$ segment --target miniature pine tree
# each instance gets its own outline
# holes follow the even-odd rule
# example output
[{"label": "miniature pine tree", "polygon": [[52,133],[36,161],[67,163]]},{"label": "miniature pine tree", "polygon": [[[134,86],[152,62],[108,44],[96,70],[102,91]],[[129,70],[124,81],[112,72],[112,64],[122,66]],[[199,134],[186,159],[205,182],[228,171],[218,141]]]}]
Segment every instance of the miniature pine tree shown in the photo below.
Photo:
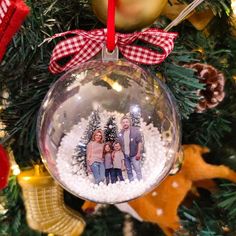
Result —
[{"label": "miniature pine tree", "polygon": [[130,114],[132,125],[132,126],[139,127],[141,126],[141,120],[140,122],[141,116],[141,110],[139,106],[137,105],[133,106],[132,106],[130,110]]},{"label": "miniature pine tree", "polygon": [[110,116],[104,128],[105,141],[107,142],[111,142],[112,143],[116,140],[117,136],[117,134],[118,128],[116,122],[116,118],[114,116]]}]

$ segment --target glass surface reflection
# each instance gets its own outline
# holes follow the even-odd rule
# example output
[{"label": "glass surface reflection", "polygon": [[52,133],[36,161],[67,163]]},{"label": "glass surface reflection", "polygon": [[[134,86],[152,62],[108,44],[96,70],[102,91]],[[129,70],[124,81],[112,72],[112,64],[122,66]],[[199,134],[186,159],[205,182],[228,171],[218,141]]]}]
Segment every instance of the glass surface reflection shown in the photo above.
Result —
[{"label": "glass surface reflection", "polygon": [[127,201],[137,197],[149,191],[167,175],[173,164],[180,145],[180,126],[177,112],[171,95],[167,88],[156,78],[133,63],[124,61],[110,62],[92,61],[70,71],[60,78],[52,87],[43,101],[38,120],[38,142],[43,161],[51,174],[65,189],[80,197],[99,202],[113,203]]}]

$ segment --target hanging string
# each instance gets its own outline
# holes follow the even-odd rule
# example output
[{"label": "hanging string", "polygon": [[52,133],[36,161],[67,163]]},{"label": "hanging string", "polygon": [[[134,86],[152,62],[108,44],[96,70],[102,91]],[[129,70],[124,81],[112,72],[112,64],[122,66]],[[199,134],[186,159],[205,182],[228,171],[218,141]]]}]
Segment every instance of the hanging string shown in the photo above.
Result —
[{"label": "hanging string", "polygon": [[180,14],[163,30],[168,31],[173,27],[177,25],[183,20],[185,19],[185,17],[189,15],[197,6],[201,4],[204,0],[195,0],[191,3],[185,8],[180,13]]},{"label": "hanging string", "polygon": [[115,48],[115,10],[116,0],[108,0],[108,11],[107,16],[108,14],[107,21],[107,36],[106,45],[109,52],[112,52]]}]

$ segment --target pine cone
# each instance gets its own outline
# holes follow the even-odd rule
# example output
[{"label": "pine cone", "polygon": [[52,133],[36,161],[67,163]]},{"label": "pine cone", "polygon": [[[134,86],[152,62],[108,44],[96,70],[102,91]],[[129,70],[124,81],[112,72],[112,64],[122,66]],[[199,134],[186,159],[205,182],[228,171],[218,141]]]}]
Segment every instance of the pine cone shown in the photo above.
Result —
[{"label": "pine cone", "polygon": [[202,97],[199,102],[196,108],[196,111],[200,113],[206,110],[206,109],[210,109],[215,107],[224,99],[225,95],[224,91],[225,79],[223,73],[220,72],[212,66],[207,64],[195,63],[193,64],[185,65],[185,67],[190,68],[196,71],[196,75],[197,75],[201,83],[203,83],[206,85],[204,89],[199,91],[199,96],[201,96]]}]

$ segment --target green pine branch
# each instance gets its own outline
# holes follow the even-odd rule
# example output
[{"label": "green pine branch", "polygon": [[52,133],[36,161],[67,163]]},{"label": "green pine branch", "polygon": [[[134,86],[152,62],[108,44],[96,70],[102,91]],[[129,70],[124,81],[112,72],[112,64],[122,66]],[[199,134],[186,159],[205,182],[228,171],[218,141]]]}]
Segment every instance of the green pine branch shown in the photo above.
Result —
[{"label": "green pine branch", "polygon": [[183,133],[184,131],[183,142],[186,143],[196,143],[204,146],[213,147],[222,146],[221,141],[225,134],[230,132],[231,130],[231,122],[222,115],[218,110],[214,109],[201,114],[197,114],[197,113],[191,115],[190,119],[183,122]]},{"label": "green pine branch", "polygon": [[86,219],[87,226],[85,232],[84,230],[83,236],[91,236],[95,235],[100,236],[108,235],[121,236],[123,235],[123,230],[124,214],[122,213],[117,209],[113,206],[109,206],[99,210],[99,212],[90,216],[88,215]]},{"label": "green pine branch", "polygon": [[[211,200],[203,200],[207,197],[204,198],[197,201],[189,208],[183,206],[179,209],[179,213],[181,218],[181,222],[186,230],[186,235],[212,236],[223,236],[221,235],[229,236],[233,236],[235,231],[235,227],[231,227],[229,232],[225,232],[225,227],[228,227],[229,221],[225,218],[225,214],[220,210],[214,202],[212,202],[212,199],[208,197]],[[176,234],[179,236],[183,236],[183,233]]]},{"label": "green pine branch", "polygon": [[[235,100],[236,92],[236,84],[231,80],[229,80],[225,88],[226,93],[226,97],[222,103],[217,108],[209,110],[203,113],[195,113],[190,116],[190,119],[183,121],[183,143],[195,143],[210,147],[212,149],[217,153],[217,149],[221,150],[222,146],[226,144],[223,143],[229,143],[232,138],[233,141],[233,137],[229,138],[230,131],[232,132],[231,137],[234,133],[232,127],[234,127],[236,120],[236,98]],[[218,155],[221,160],[222,155],[222,151],[220,156]],[[234,143],[231,143],[232,147],[234,147]]]},{"label": "green pine branch", "polygon": [[[235,222],[236,218],[236,184],[230,183],[224,183],[220,185],[220,190],[215,194],[215,198],[217,202],[218,207],[222,209],[226,213],[228,221],[231,222]],[[235,228],[235,225],[231,225],[234,226]]]},{"label": "green pine branch", "polygon": [[164,72],[167,82],[167,84],[172,92],[173,93],[178,105],[180,115],[184,118],[188,118],[190,114],[194,112],[200,98],[197,94],[199,90],[204,88],[204,85],[200,83],[198,78],[194,75],[194,71],[183,67],[174,63],[165,63],[165,72]]}]

